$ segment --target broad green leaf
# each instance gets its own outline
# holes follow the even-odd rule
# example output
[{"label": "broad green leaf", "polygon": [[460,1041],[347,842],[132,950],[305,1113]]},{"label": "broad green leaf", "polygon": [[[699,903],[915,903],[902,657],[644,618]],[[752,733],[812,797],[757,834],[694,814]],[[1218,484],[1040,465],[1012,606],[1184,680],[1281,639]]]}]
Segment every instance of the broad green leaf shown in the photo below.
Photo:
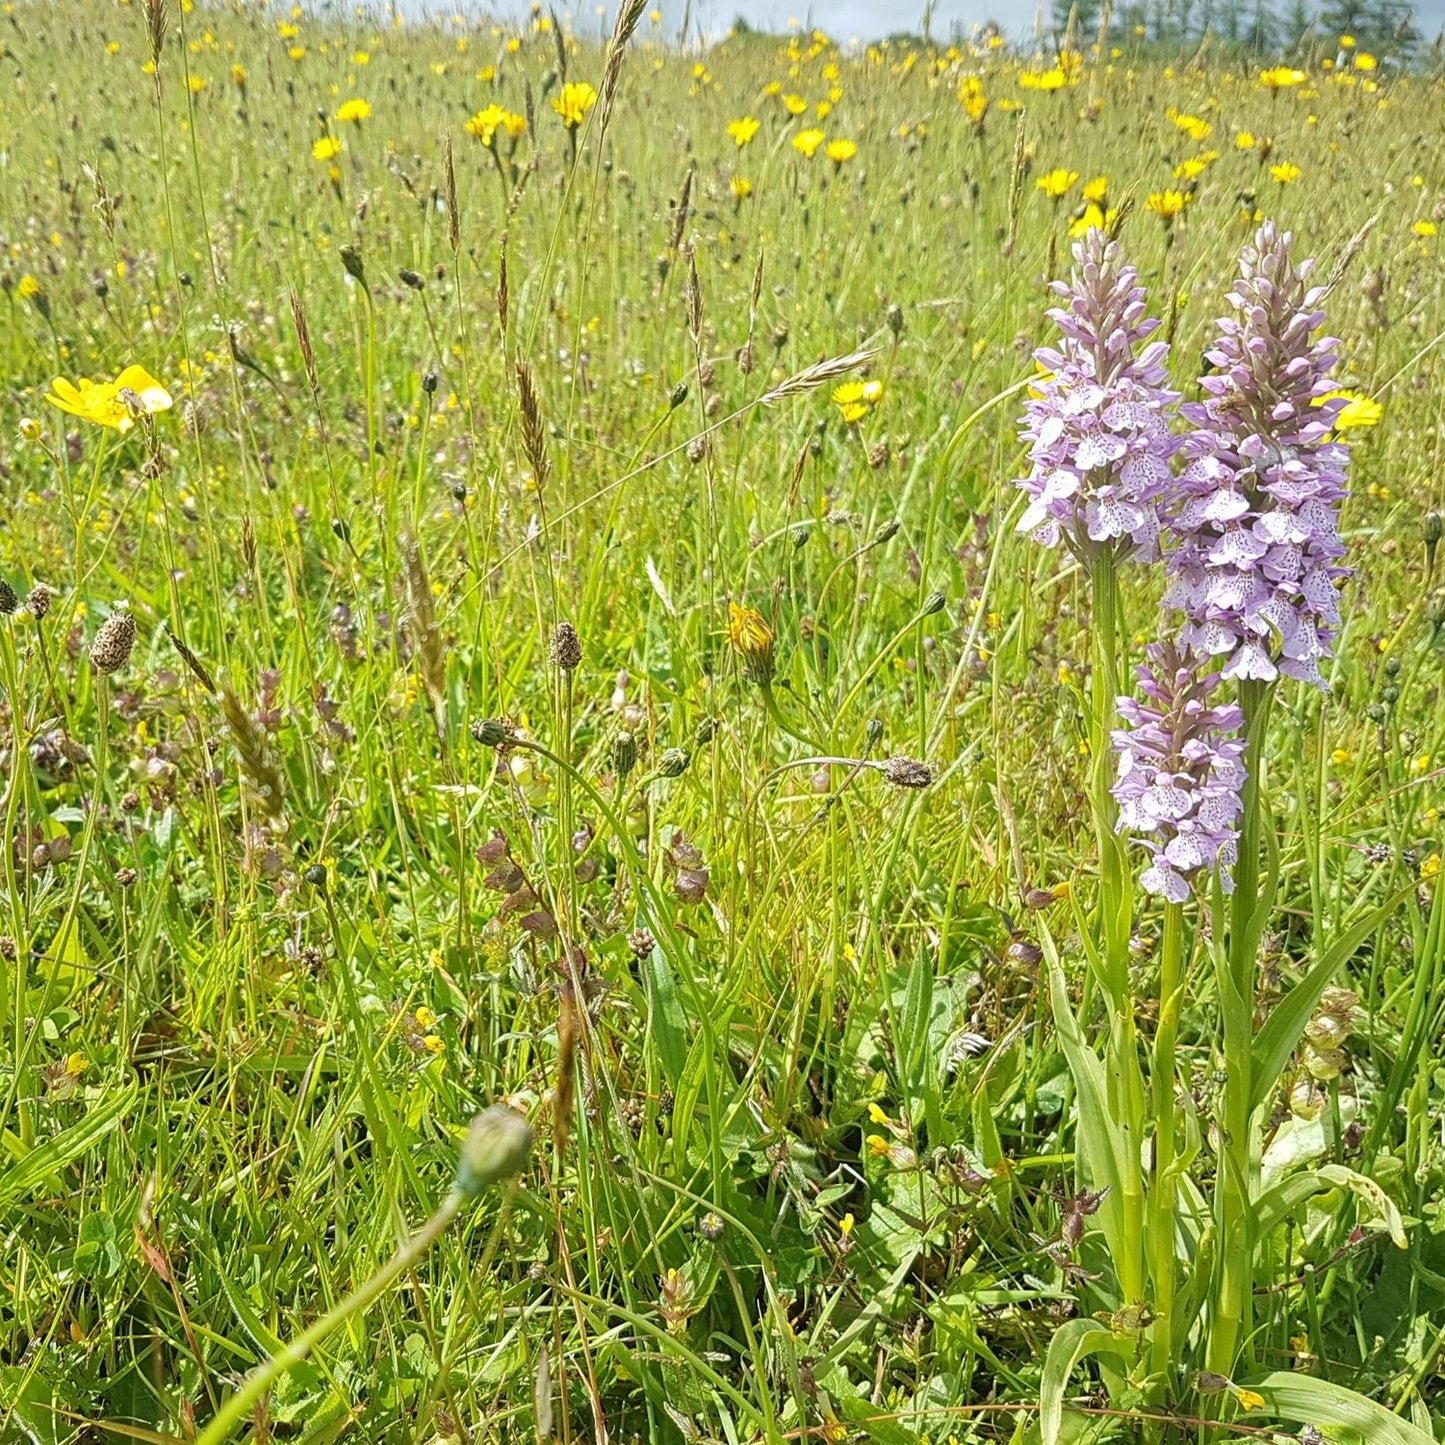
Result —
[{"label": "broad green leaf", "polygon": [[678,994],[674,975],[660,947],[654,947],[648,956],[645,972],[650,1014],[650,1039],[656,1045],[670,1088],[676,1089],[686,1066],[688,1049],[685,1012]]},{"label": "broad green leaf", "polygon": [[1255,1238],[1261,1241],[1302,1203],[1315,1194],[1334,1189],[1345,1189],[1362,1198],[1384,1224],[1393,1242],[1401,1249],[1409,1248],[1400,1211],[1377,1182],[1344,1166],[1331,1164],[1293,1175],[1261,1196],[1255,1206]]},{"label": "broad green leaf", "polygon": [[1355,1392],[1327,1381],[1287,1371],[1277,1371],[1250,1382],[1248,1386],[1263,1396],[1268,1413],[1299,1423],[1310,1424],[1326,1432],[1334,1428],[1356,1432],[1370,1445],[1436,1445],[1434,1437],[1375,1402]]},{"label": "broad green leaf", "polygon": [[1051,1338],[1044,1360],[1040,1385],[1040,1423],[1041,1445],[1058,1445],[1063,1422],[1064,1403],[1069,1380],[1078,1362],[1086,1356],[1103,1352],[1128,1356],[1129,1347],[1126,1341],[1114,1335],[1108,1326],[1090,1318],[1076,1318],[1061,1325]]}]

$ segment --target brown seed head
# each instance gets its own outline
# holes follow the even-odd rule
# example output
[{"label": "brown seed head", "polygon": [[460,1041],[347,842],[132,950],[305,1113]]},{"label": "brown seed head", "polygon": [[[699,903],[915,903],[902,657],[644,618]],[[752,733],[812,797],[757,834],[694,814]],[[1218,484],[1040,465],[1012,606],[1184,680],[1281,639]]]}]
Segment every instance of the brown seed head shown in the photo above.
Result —
[{"label": "brown seed head", "polygon": [[108,675],[114,673],[124,666],[129,659],[136,639],[136,625],[134,617],[129,612],[114,612],[99,629],[91,646],[90,655],[91,663],[98,672]]},{"label": "brown seed head", "polygon": [[887,781],[898,787],[910,789],[923,789],[929,787],[933,781],[932,771],[926,764],[904,757],[894,757],[886,760],[880,764],[880,770]]},{"label": "brown seed head", "polygon": [[582,645],[578,634],[572,623],[564,621],[557,625],[554,631],[551,646],[551,660],[558,667],[569,672],[576,669],[582,660]]}]

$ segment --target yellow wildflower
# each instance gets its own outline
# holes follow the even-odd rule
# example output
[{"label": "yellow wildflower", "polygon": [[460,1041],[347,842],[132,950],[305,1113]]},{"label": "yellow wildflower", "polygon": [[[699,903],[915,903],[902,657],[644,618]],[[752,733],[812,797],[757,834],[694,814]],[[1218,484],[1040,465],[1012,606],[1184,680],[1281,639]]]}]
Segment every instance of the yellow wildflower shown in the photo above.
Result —
[{"label": "yellow wildflower", "polygon": [[1437,225],[1433,222],[1421,219],[1413,223],[1412,230],[1415,235],[1422,238],[1428,238],[1437,235]]},{"label": "yellow wildflower", "polygon": [[1037,178],[1035,185],[1051,199],[1057,201],[1063,197],[1079,178],[1079,173],[1062,168],[1056,168]]},{"label": "yellow wildflower", "polygon": [[338,109],[336,113],[336,119],[341,122],[353,122],[359,125],[363,121],[371,117],[372,111],[368,102],[360,98],[354,98],[346,101]]},{"label": "yellow wildflower", "polygon": [[727,127],[727,134],[732,138],[739,149],[747,145],[756,135],[760,127],[760,121],[750,116],[746,116],[730,122]]},{"label": "yellow wildflower", "polygon": [[814,128],[810,128],[800,132],[793,137],[791,143],[794,148],[806,157],[811,158],[825,141],[825,132]]},{"label": "yellow wildflower", "polygon": [[1259,83],[1268,89],[1276,90],[1295,87],[1304,83],[1308,78],[1306,72],[1287,66],[1277,66],[1260,72]]},{"label": "yellow wildflower", "polygon": [[837,139],[828,143],[825,149],[825,155],[839,167],[857,154],[858,147],[855,142],[850,139]]},{"label": "yellow wildflower", "polygon": [[1184,193],[1173,189],[1149,194],[1147,201],[1148,209],[1161,217],[1166,223],[1170,223],[1182,213],[1188,203],[1188,196]]},{"label": "yellow wildflower", "polygon": [[123,434],[129,431],[138,417],[154,415],[173,406],[172,398],[160,383],[139,365],[130,365],[112,382],[93,382],[83,377],[75,384],[65,378],[55,378],[45,399],[62,411]]},{"label": "yellow wildflower", "polygon": [[598,97],[596,90],[588,81],[568,82],[563,88],[561,94],[552,100],[552,107],[568,130],[574,130],[581,126],[587,114],[596,104]]},{"label": "yellow wildflower", "polygon": [[313,158],[321,162],[329,162],[343,150],[341,140],[328,135],[320,138],[313,144],[312,150]]},{"label": "yellow wildflower", "polygon": [[1282,162],[1270,166],[1270,175],[1274,180],[1282,185],[1288,184],[1298,179],[1302,172],[1298,166],[1291,162]]}]

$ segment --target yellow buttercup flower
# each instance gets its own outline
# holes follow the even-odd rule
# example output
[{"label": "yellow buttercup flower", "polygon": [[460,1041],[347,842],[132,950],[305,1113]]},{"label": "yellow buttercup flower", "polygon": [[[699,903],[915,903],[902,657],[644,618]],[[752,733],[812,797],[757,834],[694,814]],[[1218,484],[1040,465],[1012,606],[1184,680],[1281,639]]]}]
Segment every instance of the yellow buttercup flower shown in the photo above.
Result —
[{"label": "yellow buttercup flower", "polygon": [[1082,191],[1082,195],[1085,201],[1101,207],[1107,198],[1109,182],[1107,176],[1099,175],[1084,184]]},{"label": "yellow buttercup flower", "polygon": [[799,116],[805,113],[808,107],[805,98],[795,93],[791,93],[783,97],[783,104],[791,116]]},{"label": "yellow buttercup flower", "polygon": [[806,157],[811,158],[825,141],[825,132],[814,128],[810,128],[800,132],[792,138],[791,145]]},{"label": "yellow buttercup flower", "polygon": [[352,122],[358,124],[371,117],[372,110],[368,102],[360,97],[347,100],[336,111],[336,119],[341,122]]},{"label": "yellow buttercup flower", "polygon": [[1418,220],[1412,224],[1412,230],[1415,235],[1422,238],[1434,237],[1437,233],[1437,225],[1429,220]]},{"label": "yellow buttercup flower", "polygon": [[1256,139],[1253,133],[1246,130],[1242,130],[1236,133],[1234,140],[1235,147],[1241,150],[1249,150],[1254,148],[1256,144]]},{"label": "yellow buttercup flower", "polygon": [[113,429],[123,434],[131,429],[138,418],[151,415],[172,408],[172,398],[162,385],[141,366],[132,364],[112,382],[94,382],[82,376],[75,384],[65,378],[55,378],[45,399],[62,411],[97,425]]},{"label": "yellow buttercup flower", "polygon": [[730,181],[730,189],[733,196],[740,201],[748,199],[753,193],[753,183],[747,178],[740,176],[734,176]]},{"label": "yellow buttercup flower", "polygon": [[1079,173],[1062,168],[1056,168],[1036,179],[1036,187],[1052,200],[1060,200],[1079,179]]},{"label": "yellow buttercup flower", "polygon": [[857,154],[858,147],[855,142],[849,139],[836,139],[825,146],[825,155],[839,167]]},{"label": "yellow buttercup flower", "polygon": [[1361,51],[1355,54],[1353,61],[1354,68],[1358,71],[1370,72],[1378,69],[1378,61],[1374,55]]},{"label": "yellow buttercup flower", "polygon": [[552,107],[567,129],[574,130],[581,126],[587,114],[595,106],[599,95],[589,82],[567,82],[560,94],[551,101]]},{"label": "yellow buttercup flower", "polygon": [[732,138],[739,149],[747,145],[755,136],[760,128],[760,121],[750,116],[746,116],[730,122],[727,127],[727,134]]},{"label": "yellow buttercup flower", "polygon": [[1298,166],[1291,162],[1282,162],[1270,166],[1270,176],[1281,185],[1289,184],[1298,179],[1302,172]]},{"label": "yellow buttercup flower", "polygon": [[340,140],[329,135],[319,138],[313,145],[312,150],[313,158],[321,162],[327,162],[332,160],[342,151],[343,147]]}]

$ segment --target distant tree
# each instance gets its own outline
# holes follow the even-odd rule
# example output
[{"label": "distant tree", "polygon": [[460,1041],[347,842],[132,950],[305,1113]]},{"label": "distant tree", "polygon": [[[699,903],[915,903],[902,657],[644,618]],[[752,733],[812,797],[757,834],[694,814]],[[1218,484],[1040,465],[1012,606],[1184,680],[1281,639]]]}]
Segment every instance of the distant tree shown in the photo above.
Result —
[{"label": "distant tree", "polygon": [[1277,50],[1280,40],[1280,24],[1269,0],[1254,0],[1246,39],[1250,48],[1261,55]]},{"label": "distant tree", "polygon": [[1308,0],[1290,0],[1283,22],[1282,42],[1286,49],[1294,49],[1315,25],[1315,18],[1310,9]]},{"label": "distant tree", "polygon": [[1051,26],[1061,38],[1066,34],[1072,17],[1076,44],[1081,44],[1086,40],[1091,41],[1097,34],[1101,10],[1100,0],[1051,0]]}]

